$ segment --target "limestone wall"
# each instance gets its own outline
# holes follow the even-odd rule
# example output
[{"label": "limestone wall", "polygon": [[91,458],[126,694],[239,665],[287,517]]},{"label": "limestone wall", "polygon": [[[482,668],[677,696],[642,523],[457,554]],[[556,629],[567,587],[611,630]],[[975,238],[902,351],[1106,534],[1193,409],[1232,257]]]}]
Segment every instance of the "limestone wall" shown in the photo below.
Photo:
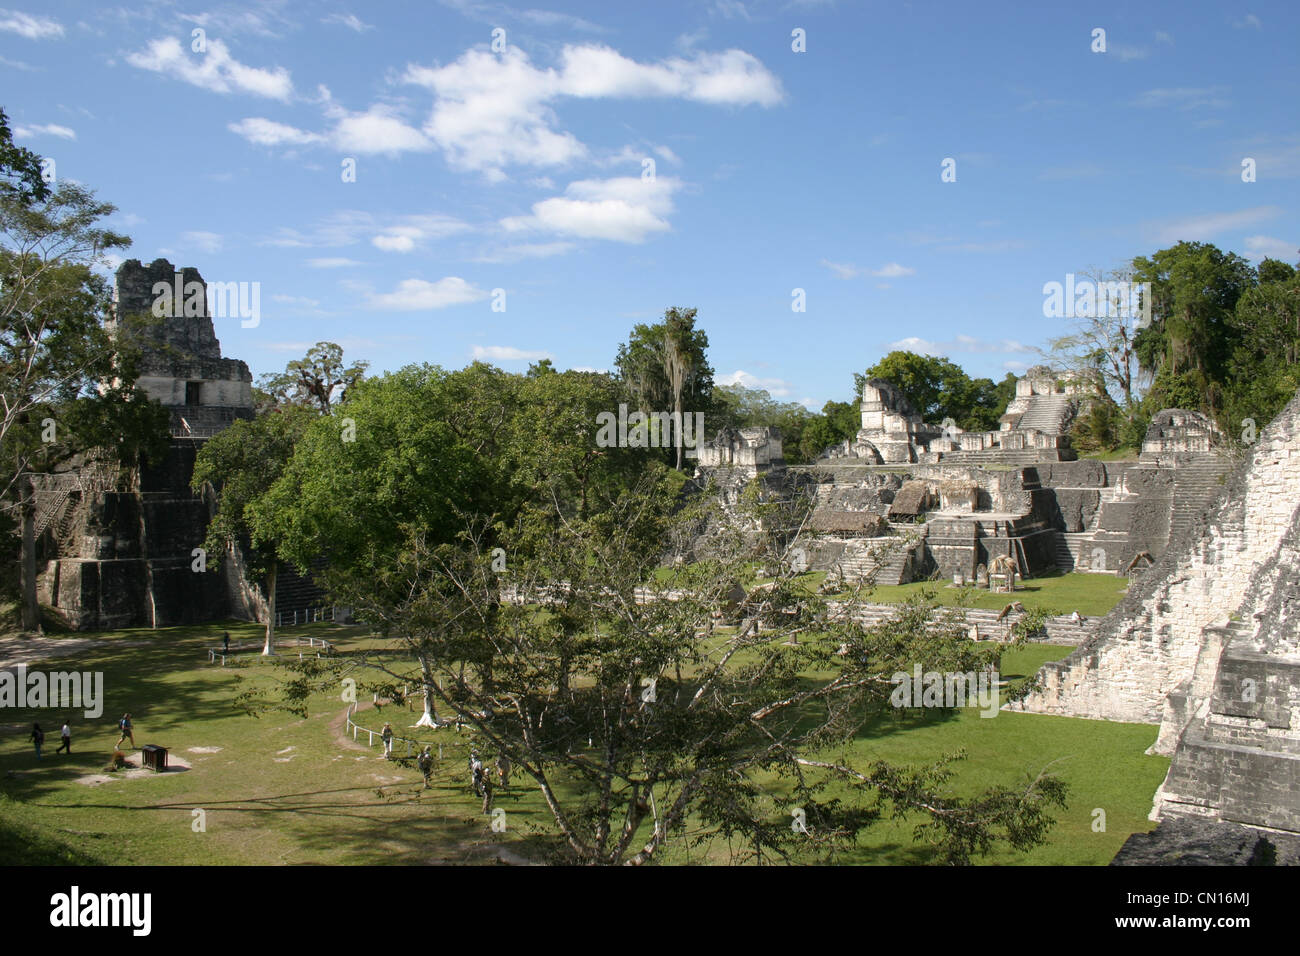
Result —
[{"label": "limestone wall", "polygon": [[1232,613],[1249,613],[1246,599],[1253,574],[1277,552],[1300,502],[1300,395],[1271,423],[1218,494],[1216,503],[1202,520],[1189,522],[1172,535],[1168,551],[1133,585],[1128,595],[1102,622],[1095,637],[1062,661],[1046,665],[1040,673],[1043,689],[1010,708],[1096,718],[1155,723],[1161,720],[1166,699],[1182,681],[1192,681],[1207,626],[1228,624]]}]

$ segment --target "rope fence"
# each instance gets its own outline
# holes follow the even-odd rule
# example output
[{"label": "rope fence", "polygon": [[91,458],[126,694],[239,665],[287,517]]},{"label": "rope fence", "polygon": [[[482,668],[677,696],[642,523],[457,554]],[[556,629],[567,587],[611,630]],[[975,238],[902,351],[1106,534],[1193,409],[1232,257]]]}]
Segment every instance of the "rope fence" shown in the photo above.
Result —
[{"label": "rope fence", "polygon": [[[311,649],[320,648],[314,652],[318,659],[331,656],[334,652],[335,646],[329,641],[322,638],[301,636],[293,639],[294,645],[299,646],[306,644]],[[236,652],[247,653],[250,646],[241,640],[229,653],[224,647],[208,649],[209,663],[216,663],[219,658],[222,667],[226,667],[227,657],[239,656]],[[300,649],[298,653],[299,660],[303,660],[303,653]],[[259,647],[256,642],[250,647]]]}]

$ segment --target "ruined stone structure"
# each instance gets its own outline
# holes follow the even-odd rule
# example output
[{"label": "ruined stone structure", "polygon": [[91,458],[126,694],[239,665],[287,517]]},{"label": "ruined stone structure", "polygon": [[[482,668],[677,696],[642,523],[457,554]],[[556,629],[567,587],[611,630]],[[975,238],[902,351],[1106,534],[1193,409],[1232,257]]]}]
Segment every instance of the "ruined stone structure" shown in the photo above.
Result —
[{"label": "ruined stone structure", "polygon": [[[1069,426],[1088,400],[1086,381],[1039,366],[1022,378],[998,432],[972,433],[926,424],[892,384],[874,379],[864,384],[861,428],[853,440],[827,450],[813,466],[795,466],[787,471],[808,481],[802,487],[816,496],[806,547],[811,567],[853,579],[871,574],[876,584],[896,584],[936,575],[949,580],[980,581],[977,571],[1003,556],[1014,561],[1021,577],[1034,577],[1052,569],[1119,574],[1159,557],[1204,509],[1228,464],[1218,451],[1223,439],[1209,420],[1194,413],[1171,409],[1156,416],[1139,462],[1077,461],[1069,445]],[[784,468],[770,430],[746,429],[722,435],[700,451],[701,473],[742,470],[746,478]]]},{"label": "ruined stone structure", "polygon": [[[175,284],[177,270],[162,258],[145,267],[133,259],[121,265],[116,276],[116,316],[109,326],[121,333],[120,316],[153,316],[152,325],[136,334],[142,350],[140,388],[171,410],[171,440],[165,459],[124,473],[92,465],[42,479],[38,484],[38,537],[45,564],[37,583],[41,601],[58,609],[77,629],[101,629],[198,623],[230,617],[260,619],[264,603],[261,595],[243,579],[239,553],[203,574],[194,571],[195,549],[202,545],[214,503],[189,489],[195,461],[204,440],[239,418],[252,418],[251,374],[245,362],[222,357],[204,295],[191,296],[189,314],[153,318],[155,283]],[[281,580],[278,606],[291,610],[294,597],[319,603],[319,595],[290,570]],[[196,269],[179,270],[182,283],[204,284]]]},{"label": "ruined stone structure", "polygon": [[[1027,711],[1161,724],[1154,752],[1174,755],[1169,774],[1157,795],[1152,818],[1182,813],[1257,826],[1300,832],[1300,620],[1290,601],[1300,585],[1300,400],[1298,395],[1261,434],[1245,459],[1218,490],[1214,503],[1202,517],[1175,531],[1169,548],[1132,587],[1127,597],[1100,623],[1094,637],[1064,660],[1042,668],[1042,690],[1011,707]],[[1204,422],[1176,409],[1159,415],[1144,447],[1144,457],[1180,456],[1214,439]]]},{"label": "ruined stone structure", "polygon": [[695,450],[698,469],[741,469],[751,476],[772,469],[780,469],[785,467],[782,446],[782,437],[779,428],[766,426],[722,429],[712,440],[703,443]]},{"label": "ruined stone structure", "polygon": [[[205,296],[183,294],[185,289],[207,288],[196,268],[178,270],[166,259],[157,259],[146,267],[133,258],[118,268],[115,294],[116,316],[149,316],[152,320],[148,326],[133,332],[143,353],[137,387],[171,410],[173,433],[207,437],[239,418],[252,416],[252,376],[244,361],[222,357]],[[154,304],[163,296],[162,287],[168,290],[164,298],[167,308],[155,310]],[[156,311],[170,312],[174,315],[156,315]]]},{"label": "ruined stone structure", "polygon": [[1072,376],[1038,365],[1017,382],[1017,394],[1000,421],[998,432],[966,432],[950,422],[941,425],[926,423],[895,386],[878,378],[869,380],[864,384],[861,409],[862,425],[855,438],[826,450],[823,459],[855,459],[868,464],[948,463],[953,464],[982,463],[1024,464],[1075,459],[1067,437],[1069,425],[1087,401],[1083,382]]}]

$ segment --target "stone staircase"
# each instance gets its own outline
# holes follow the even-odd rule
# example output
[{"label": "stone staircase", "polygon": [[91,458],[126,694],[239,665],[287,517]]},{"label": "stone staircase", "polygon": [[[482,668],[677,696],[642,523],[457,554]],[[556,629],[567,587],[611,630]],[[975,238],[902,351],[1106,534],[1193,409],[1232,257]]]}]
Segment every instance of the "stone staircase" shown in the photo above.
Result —
[{"label": "stone staircase", "polygon": [[[1068,616],[1058,616],[1045,621],[1043,642],[1075,646],[1080,644],[1090,637],[1100,618],[1085,619],[1079,624],[1073,623]],[[1014,611],[1001,621],[997,620],[1000,611],[970,608],[964,611],[965,626],[977,626],[983,639],[1005,640],[1011,628],[1022,616]],[[832,601],[829,606],[832,614],[841,613],[850,615],[854,621],[868,627],[877,626],[895,617],[899,610],[897,606],[880,604],[850,604]],[[1017,599],[1014,594],[1007,594],[1007,604]],[[935,611],[936,620],[944,609]]]},{"label": "stone staircase", "polygon": [[1053,558],[1056,568],[1065,574],[1073,571],[1078,563],[1077,556],[1079,546],[1071,547],[1066,533],[1056,532]]},{"label": "stone staircase", "polygon": [[[907,583],[909,568],[916,545],[907,547],[902,537],[870,539],[869,548],[851,553],[847,551],[839,562],[839,567],[846,581],[854,582],[862,580],[874,574],[873,583],[878,586]],[[883,560],[878,563],[875,552],[879,552]]]},{"label": "stone staircase", "polygon": [[1034,429],[1046,434],[1055,435],[1061,434],[1063,426],[1068,419],[1072,406],[1072,397],[1063,394],[1035,395],[1028,408],[1018,421],[1016,427],[1021,430]]},{"label": "stone staircase", "polygon": [[1228,469],[1227,463],[1217,456],[1205,455],[1177,462],[1174,471],[1174,502],[1170,522],[1170,543],[1184,538],[1217,498],[1224,488],[1222,480]]},{"label": "stone staircase", "polygon": [[939,453],[937,462],[946,465],[984,465],[993,464],[1015,466],[1033,466],[1045,461],[1067,460],[1073,453],[1066,449],[1041,449],[1033,448],[1004,450],[996,448],[978,452],[956,451]]}]

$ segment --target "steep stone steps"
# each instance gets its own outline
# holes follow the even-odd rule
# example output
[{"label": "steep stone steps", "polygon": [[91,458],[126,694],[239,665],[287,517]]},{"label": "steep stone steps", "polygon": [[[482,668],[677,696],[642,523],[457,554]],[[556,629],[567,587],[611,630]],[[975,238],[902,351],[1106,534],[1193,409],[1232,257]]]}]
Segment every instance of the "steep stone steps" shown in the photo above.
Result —
[{"label": "steep stone steps", "polygon": [[1207,456],[1178,463],[1174,470],[1174,494],[1173,507],[1170,519],[1170,541],[1181,539],[1191,526],[1196,523],[1221,492],[1224,486],[1220,479],[1226,472],[1226,463],[1216,457]]},{"label": "steep stone steps", "polygon": [[1030,405],[1015,426],[1020,430],[1035,429],[1046,434],[1059,435],[1070,410],[1071,398],[1065,395],[1037,395],[1030,401]]},{"label": "steep stone steps", "polygon": [[[1100,618],[1083,619],[1076,625],[1067,615],[1049,618],[1044,624],[1045,642],[1075,645],[1080,644],[1091,635]],[[986,639],[1003,640],[1021,615],[1014,611],[1001,621],[997,621],[1000,611],[984,609],[965,609],[964,616],[965,627],[978,626],[981,637]],[[851,613],[853,620],[868,627],[879,625],[895,617],[898,611],[898,606],[875,604],[858,604],[851,606],[836,602],[831,602],[832,613]],[[1014,594],[1007,594],[1007,604],[1017,599]],[[943,609],[935,612],[936,620]]]},{"label": "steep stone steps", "polygon": [[1058,570],[1068,573],[1074,570],[1076,565],[1076,557],[1064,533],[1058,532],[1055,538],[1053,557],[1054,563]]},{"label": "steep stone steps", "polygon": [[[890,548],[879,565],[870,552],[866,551],[842,557],[839,563],[840,568],[847,581],[859,581],[874,574],[873,583],[877,585],[895,585],[903,583],[912,549],[904,547],[903,541],[898,539],[896,548]],[[873,546],[880,546],[881,539],[873,539]]]}]

